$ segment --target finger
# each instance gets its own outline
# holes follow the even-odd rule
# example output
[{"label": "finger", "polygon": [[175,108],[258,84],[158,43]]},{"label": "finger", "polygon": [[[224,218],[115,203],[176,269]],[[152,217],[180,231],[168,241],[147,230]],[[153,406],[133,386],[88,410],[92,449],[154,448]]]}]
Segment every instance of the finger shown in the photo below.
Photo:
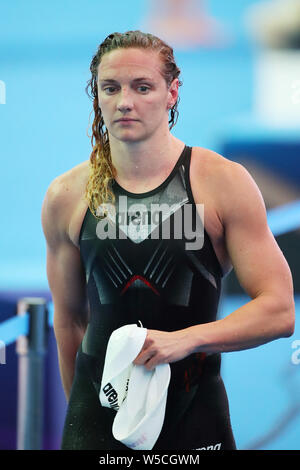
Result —
[{"label": "finger", "polygon": [[150,359],[153,355],[149,350],[142,350],[138,355],[133,362],[134,364],[138,365],[142,365]]},{"label": "finger", "polygon": [[144,364],[148,371],[149,370],[153,370],[157,366],[159,362],[158,357],[157,355],[153,355],[149,360],[144,363],[146,364]]}]

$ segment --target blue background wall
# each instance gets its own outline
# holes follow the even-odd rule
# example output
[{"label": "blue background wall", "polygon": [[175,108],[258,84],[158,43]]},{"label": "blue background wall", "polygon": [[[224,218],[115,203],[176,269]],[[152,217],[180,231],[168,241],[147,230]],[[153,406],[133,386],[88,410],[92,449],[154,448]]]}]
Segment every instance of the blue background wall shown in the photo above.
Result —
[{"label": "blue background wall", "polygon": [[[106,2],[99,0],[28,1],[14,0],[10,2],[0,1],[0,78],[6,85],[6,102],[0,105],[1,212],[0,263],[0,321],[15,315],[15,300],[24,294],[43,293],[49,297],[45,259],[45,244],[40,221],[41,205],[48,186],[55,177],[88,158],[90,154],[89,119],[91,103],[84,90],[90,76],[89,67],[91,59],[99,43],[111,32],[141,29],[150,10],[150,1],[138,0]],[[251,115],[253,105],[255,48],[250,42],[244,27],[244,17],[247,7],[257,2],[250,0],[228,1],[210,0],[209,11],[226,24],[233,37],[233,43],[225,49],[211,49],[175,50],[175,56],[182,71],[183,86],[180,91],[179,120],[172,133],[188,144],[211,148],[229,158],[239,159],[234,151],[236,142],[240,142],[242,151],[249,148],[266,136]],[[223,358],[223,373],[229,396],[234,431],[239,448],[252,447],[270,449],[299,449],[300,416],[298,412],[299,378],[299,367],[291,363],[292,344],[300,335],[297,327],[293,337],[275,342],[253,350],[227,354]],[[45,448],[58,448],[65,404],[58,373],[55,342],[51,332],[47,361],[46,394],[47,403],[46,411]],[[7,360],[5,365],[0,365],[1,403],[7,403],[0,413],[0,448],[15,448],[17,361],[14,344],[7,348]],[[275,169],[299,186],[299,140],[294,130],[286,130],[267,135],[268,151],[259,154],[257,158],[272,167],[275,141],[281,139],[284,146],[296,141],[296,148],[288,161],[288,153],[277,155]],[[232,311],[234,298],[225,298],[220,308],[220,317]]]}]

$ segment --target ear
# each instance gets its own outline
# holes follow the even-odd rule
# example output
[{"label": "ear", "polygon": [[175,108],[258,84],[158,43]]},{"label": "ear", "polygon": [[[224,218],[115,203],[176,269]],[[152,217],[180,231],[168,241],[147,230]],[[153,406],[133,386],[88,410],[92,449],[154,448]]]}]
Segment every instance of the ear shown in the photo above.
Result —
[{"label": "ear", "polygon": [[169,88],[168,93],[168,109],[171,109],[175,104],[178,98],[178,92],[179,82],[178,78],[175,78],[172,82]]}]

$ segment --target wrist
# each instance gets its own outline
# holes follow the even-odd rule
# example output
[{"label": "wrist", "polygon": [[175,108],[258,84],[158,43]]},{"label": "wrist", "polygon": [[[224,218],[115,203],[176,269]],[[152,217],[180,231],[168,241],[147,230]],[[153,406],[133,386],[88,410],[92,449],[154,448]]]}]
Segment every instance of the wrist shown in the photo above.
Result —
[{"label": "wrist", "polygon": [[204,339],[202,333],[202,325],[196,325],[188,328],[184,330],[186,335],[189,352],[189,354],[191,354],[204,351]]}]

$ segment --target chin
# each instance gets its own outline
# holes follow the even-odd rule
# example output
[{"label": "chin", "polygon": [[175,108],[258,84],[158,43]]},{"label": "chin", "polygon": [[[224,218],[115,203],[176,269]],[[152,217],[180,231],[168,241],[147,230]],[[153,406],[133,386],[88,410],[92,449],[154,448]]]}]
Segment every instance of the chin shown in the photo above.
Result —
[{"label": "chin", "polygon": [[126,133],[124,132],[114,136],[115,138],[116,139],[123,142],[138,142],[143,140],[147,140],[147,136],[145,135],[139,135],[136,133],[129,133],[131,132]]}]

